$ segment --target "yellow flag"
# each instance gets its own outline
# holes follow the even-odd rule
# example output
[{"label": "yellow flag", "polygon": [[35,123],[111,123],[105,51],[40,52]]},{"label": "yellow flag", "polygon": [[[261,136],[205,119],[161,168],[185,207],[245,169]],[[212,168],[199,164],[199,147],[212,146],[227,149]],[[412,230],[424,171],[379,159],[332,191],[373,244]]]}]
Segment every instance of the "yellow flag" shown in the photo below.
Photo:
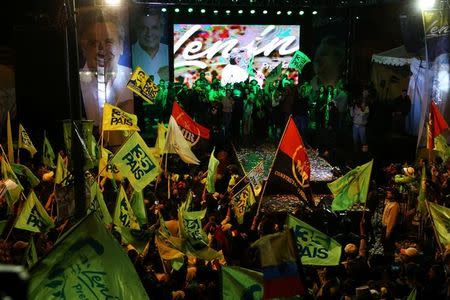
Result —
[{"label": "yellow flag", "polygon": [[12,134],[11,125],[10,114],[8,110],[7,117],[7,149],[8,159],[10,163],[13,163],[14,161],[13,147]]},{"label": "yellow flag", "polygon": [[57,184],[61,184],[68,175],[68,171],[64,160],[61,155],[61,154],[58,153],[56,169],[55,176],[55,183]]},{"label": "yellow flag", "polygon": [[55,227],[53,222],[38,199],[32,190],[29,195],[24,204],[24,205],[17,218],[15,226],[17,228],[26,230],[34,232],[44,232],[49,229]]},{"label": "yellow flag", "polygon": [[138,132],[134,132],[122,146],[111,161],[110,163],[116,166],[123,176],[127,178],[136,191],[140,191],[157,177],[161,171],[159,165],[158,161],[153,155],[150,150],[141,137]]},{"label": "yellow flag", "polygon": [[30,152],[31,156],[33,157],[37,152],[37,151],[32,142],[29,136],[22,125],[20,123],[19,125],[19,132],[18,147],[21,148],[25,149]]},{"label": "yellow flag", "polygon": [[114,213],[114,224],[118,226],[127,227],[133,229],[139,230],[140,228],[135,215],[129,202],[123,186],[121,186],[118,196]]},{"label": "yellow flag", "polygon": [[121,130],[136,131],[140,130],[137,124],[138,120],[136,115],[126,112],[117,107],[107,103],[105,103],[103,111],[103,116],[102,129],[105,131]]},{"label": "yellow flag", "polygon": [[120,173],[116,166],[111,164],[107,162],[111,159],[112,159],[113,155],[108,149],[102,148],[101,149],[101,156],[99,162],[99,170],[101,171],[100,176],[105,177],[119,181],[123,181],[123,177]]},{"label": "yellow flag", "polygon": [[156,150],[158,155],[162,155],[166,141],[166,137],[167,129],[163,123],[158,123],[157,133],[157,137],[155,145],[155,152]]},{"label": "yellow flag", "polygon": [[245,212],[247,212],[255,202],[255,197],[251,186],[250,183],[247,186],[233,196],[233,209],[236,216],[236,218],[239,224],[242,224],[244,220],[244,216]]},{"label": "yellow flag", "polygon": [[139,95],[143,99],[150,104],[154,104],[153,102],[157,95],[158,95],[159,89],[158,85],[154,82],[152,80],[149,75],[144,72],[141,67],[137,66],[132,75],[128,83],[127,84],[127,88]]},{"label": "yellow flag", "polygon": [[13,181],[18,186],[6,192],[6,196],[7,202],[9,207],[12,208],[14,204],[20,197],[20,196],[24,189],[10,165],[4,157],[1,157],[1,175],[3,179],[9,179]]}]

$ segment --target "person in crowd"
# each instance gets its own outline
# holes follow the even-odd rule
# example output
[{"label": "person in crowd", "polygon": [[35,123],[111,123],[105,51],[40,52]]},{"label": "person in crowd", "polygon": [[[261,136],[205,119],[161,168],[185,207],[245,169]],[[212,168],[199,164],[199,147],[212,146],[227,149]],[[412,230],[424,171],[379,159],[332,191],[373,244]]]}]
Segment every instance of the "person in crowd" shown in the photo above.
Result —
[{"label": "person in crowd", "polygon": [[350,109],[350,115],[353,121],[353,142],[355,150],[361,149],[361,147],[367,145],[366,125],[367,125],[369,113],[369,108],[365,102],[361,101],[354,104]]},{"label": "person in crowd", "polygon": [[385,206],[384,208],[382,220],[383,230],[383,236],[385,253],[389,255],[393,254],[395,248],[394,244],[397,238],[398,231],[397,224],[398,226],[399,209],[399,205],[392,189],[388,189],[386,192]]},{"label": "person in crowd", "polygon": [[232,97],[232,92],[230,89],[226,90],[226,94],[223,96],[221,101],[222,105],[222,113],[223,121],[224,133],[225,139],[230,139],[232,136],[232,120],[234,101]]},{"label": "person in crowd", "polygon": [[405,130],[406,118],[410,111],[411,107],[411,99],[407,94],[407,90],[403,89],[400,96],[393,100],[392,107],[392,128],[393,132],[403,134]]},{"label": "person in crowd", "polygon": [[137,40],[132,46],[132,55],[133,69],[139,66],[144,70],[146,74],[153,76],[153,81],[159,84],[161,79],[163,80],[169,80],[168,47],[167,45],[161,42],[161,37],[163,33],[161,21],[161,14],[160,10],[154,9],[138,13],[135,19],[135,33]]}]

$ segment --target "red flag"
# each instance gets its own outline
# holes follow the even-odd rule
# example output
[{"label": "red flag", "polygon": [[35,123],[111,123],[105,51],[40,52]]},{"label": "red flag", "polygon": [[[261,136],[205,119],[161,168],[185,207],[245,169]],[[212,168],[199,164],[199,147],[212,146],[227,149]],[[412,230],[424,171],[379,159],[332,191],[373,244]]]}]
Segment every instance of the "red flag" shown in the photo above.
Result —
[{"label": "red flag", "polygon": [[204,127],[196,122],[181,108],[177,102],[173,102],[172,115],[175,119],[179,127],[181,127],[184,136],[193,146],[197,143],[200,137],[204,139],[209,139],[210,135],[210,130]]},{"label": "red flag", "polygon": [[430,105],[429,114],[429,118],[427,132],[427,149],[433,150],[434,148],[434,138],[441,134],[444,130],[449,128],[449,126],[440,112],[439,109],[432,99]]},{"label": "red flag", "polygon": [[310,165],[306,149],[296,126],[291,116],[287,124],[285,131],[280,142],[279,148],[272,168],[267,181],[266,194],[297,194],[305,200],[307,200],[304,190],[309,187],[310,171]]}]

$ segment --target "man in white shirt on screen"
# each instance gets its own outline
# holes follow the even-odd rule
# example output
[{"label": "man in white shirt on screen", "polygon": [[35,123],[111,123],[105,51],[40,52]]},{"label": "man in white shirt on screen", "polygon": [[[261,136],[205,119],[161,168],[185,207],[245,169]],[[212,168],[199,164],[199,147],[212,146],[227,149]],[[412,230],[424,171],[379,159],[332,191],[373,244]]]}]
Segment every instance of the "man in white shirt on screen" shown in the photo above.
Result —
[{"label": "man in white shirt on screen", "polygon": [[169,56],[168,46],[160,42],[162,32],[160,10],[152,10],[140,15],[137,18],[136,30],[137,42],[132,45],[132,53],[133,69],[139,66],[149,75],[153,75],[155,83],[159,83],[161,79],[165,80],[169,80],[168,54]]}]

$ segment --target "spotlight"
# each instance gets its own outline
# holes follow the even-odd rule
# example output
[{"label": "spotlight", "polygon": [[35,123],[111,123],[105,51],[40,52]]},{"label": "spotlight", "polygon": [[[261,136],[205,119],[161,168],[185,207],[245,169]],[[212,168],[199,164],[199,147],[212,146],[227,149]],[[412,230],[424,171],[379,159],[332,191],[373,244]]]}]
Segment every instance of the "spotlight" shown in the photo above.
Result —
[{"label": "spotlight", "polygon": [[213,12],[214,14],[218,14],[218,10],[214,10]]},{"label": "spotlight", "polygon": [[317,15],[318,12],[315,10],[311,13],[314,15]]},{"label": "spotlight", "polygon": [[277,15],[280,15],[281,13],[281,11],[277,11]]},{"label": "spotlight", "polygon": [[292,13],[292,11],[287,11],[287,15],[291,15]]},{"label": "spotlight", "polygon": [[304,11],[302,9],[299,13],[299,15],[304,15]]},{"label": "spotlight", "polygon": [[115,6],[120,5],[120,2],[122,1],[118,0],[106,0],[104,1],[105,5],[111,6]]},{"label": "spotlight", "polygon": [[263,10],[263,14],[267,14],[269,12],[267,10]]},{"label": "spotlight", "polygon": [[255,14],[255,10],[253,8],[250,12],[251,14]]},{"label": "spotlight", "polygon": [[356,19],[359,20],[359,16],[356,16]]},{"label": "spotlight", "polygon": [[230,10],[226,10],[226,14],[230,14],[231,11]]},{"label": "spotlight", "polygon": [[418,5],[419,9],[424,10],[433,8],[434,4],[435,4],[435,0],[418,0]]},{"label": "spotlight", "polygon": [[188,12],[191,13],[193,12],[193,8],[188,8]]},{"label": "spotlight", "polygon": [[162,8],[161,10],[162,12],[166,12],[168,10],[166,8]]},{"label": "spotlight", "polygon": [[207,11],[204,9],[202,9],[200,10],[202,14],[203,14]]},{"label": "spotlight", "polygon": [[180,10],[179,8],[175,8],[174,10],[177,14],[178,12],[179,14]]},{"label": "spotlight", "polygon": [[243,13],[243,10],[239,10],[238,13],[241,14]]},{"label": "spotlight", "polygon": [[329,17],[329,20],[332,20],[332,17]]}]

